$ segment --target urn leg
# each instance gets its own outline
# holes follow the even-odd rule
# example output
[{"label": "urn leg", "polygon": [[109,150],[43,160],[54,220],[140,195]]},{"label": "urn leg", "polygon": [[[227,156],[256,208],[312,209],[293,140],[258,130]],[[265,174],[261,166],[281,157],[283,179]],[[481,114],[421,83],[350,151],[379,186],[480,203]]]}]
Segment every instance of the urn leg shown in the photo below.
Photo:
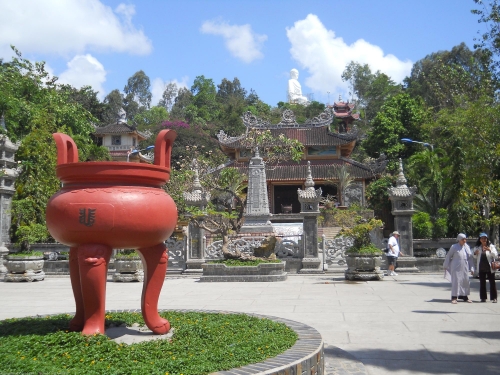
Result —
[{"label": "urn leg", "polygon": [[78,261],[78,248],[72,246],[69,253],[69,264],[70,278],[75,301],[76,308],[76,312],[74,318],[70,321],[69,328],[70,331],[82,331],[84,324],[84,306],[81,286],[80,277],[80,273]]},{"label": "urn leg", "polygon": [[91,335],[97,333],[105,334],[105,298],[107,275],[107,270],[112,250],[110,247],[100,244],[86,244],[78,247],[78,256],[82,297],[84,308],[84,325],[82,333],[86,335]]},{"label": "urn leg", "polygon": [[142,313],[146,324],[150,330],[157,334],[164,334],[169,332],[170,328],[170,324],[167,320],[160,317],[158,313],[158,300],[164,281],[166,273],[168,257],[165,244],[162,243],[152,247],[139,249],[143,263],[144,273],[144,280],[141,304]]}]

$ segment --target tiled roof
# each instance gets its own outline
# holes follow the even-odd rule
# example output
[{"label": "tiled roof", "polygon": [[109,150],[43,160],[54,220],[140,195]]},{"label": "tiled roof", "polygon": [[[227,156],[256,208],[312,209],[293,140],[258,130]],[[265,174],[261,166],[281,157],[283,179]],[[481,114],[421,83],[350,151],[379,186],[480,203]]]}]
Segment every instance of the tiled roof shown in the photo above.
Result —
[{"label": "tiled roof", "polygon": [[101,127],[97,127],[94,133],[96,135],[108,135],[125,134],[136,133],[143,139],[148,138],[144,134],[138,131],[135,127],[127,125],[126,123],[120,122],[118,122]]},{"label": "tiled roof", "polygon": [[350,112],[334,112],[335,117],[340,118],[351,117],[355,120],[358,120],[359,118],[359,114],[353,114]]},{"label": "tiled roof", "polygon": [[[305,146],[338,146],[348,144],[356,140],[358,134],[357,130],[347,133],[333,133],[328,130],[328,127],[309,128],[297,128],[275,129],[269,129],[274,138],[282,134],[289,139],[297,139]],[[242,146],[240,140],[244,138],[243,137],[238,137],[228,138],[228,142],[220,141],[221,145],[230,148],[241,148]]]},{"label": "tiled roof", "polygon": [[[315,182],[318,180],[334,180],[335,170],[346,164],[349,168],[349,173],[354,178],[362,179],[373,178],[379,171],[373,170],[370,166],[345,158],[326,160],[310,160],[312,177]],[[280,181],[305,180],[307,176],[307,160],[301,160],[299,163],[287,161],[274,166],[270,165],[266,165],[266,176],[267,180]],[[248,174],[248,162],[237,162],[235,161],[227,167],[237,168],[243,174]]]}]

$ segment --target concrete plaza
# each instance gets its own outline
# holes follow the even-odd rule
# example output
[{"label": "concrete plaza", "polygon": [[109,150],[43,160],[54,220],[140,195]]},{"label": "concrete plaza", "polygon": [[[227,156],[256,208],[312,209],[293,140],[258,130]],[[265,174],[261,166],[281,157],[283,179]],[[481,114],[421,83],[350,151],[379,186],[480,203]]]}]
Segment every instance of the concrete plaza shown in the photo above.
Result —
[{"label": "concrete plaza", "polygon": [[[346,282],[341,275],[289,276],[287,281],[272,283],[201,283],[194,277],[167,277],[159,301],[159,309],[205,309],[264,314],[298,321],[316,328],[324,338],[328,374],[500,374],[500,304],[479,303],[479,280],[471,280],[473,304],[460,302],[457,306],[450,303],[450,285],[441,274],[412,274],[386,278],[382,281],[358,282]],[[49,277],[45,281],[32,283],[0,283],[0,319],[75,311],[69,277]],[[107,283],[107,309],[139,309],[142,283]]]}]

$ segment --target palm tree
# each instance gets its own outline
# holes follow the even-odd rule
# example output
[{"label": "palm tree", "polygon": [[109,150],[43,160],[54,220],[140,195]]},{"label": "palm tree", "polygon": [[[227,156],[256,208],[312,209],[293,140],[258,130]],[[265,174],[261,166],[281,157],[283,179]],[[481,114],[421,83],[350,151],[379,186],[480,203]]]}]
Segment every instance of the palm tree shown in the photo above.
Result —
[{"label": "palm tree", "polygon": [[348,187],[353,183],[354,179],[349,173],[349,169],[345,164],[341,167],[335,169],[333,173],[335,180],[327,180],[326,183],[332,185],[337,186],[339,206],[344,206],[345,200],[345,192]]}]

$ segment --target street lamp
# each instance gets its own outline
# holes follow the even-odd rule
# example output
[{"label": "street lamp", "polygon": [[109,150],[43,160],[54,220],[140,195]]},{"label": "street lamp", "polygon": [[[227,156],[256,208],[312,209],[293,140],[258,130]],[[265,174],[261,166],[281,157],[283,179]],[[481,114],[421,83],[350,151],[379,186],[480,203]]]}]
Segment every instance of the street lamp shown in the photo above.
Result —
[{"label": "street lamp", "polygon": [[417,141],[407,138],[402,138],[401,141],[405,143],[416,143],[421,144],[425,147],[430,147],[432,152],[433,150],[433,145],[426,142]]},{"label": "street lamp", "polygon": [[127,153],[127,162],[129,162],[129,158],[130,156],[134,156],[143,151],[148,151],[152,149],[156,146],[152,145],[151,146],[147,146],[146,148],[139,150],[135,149]]}]

